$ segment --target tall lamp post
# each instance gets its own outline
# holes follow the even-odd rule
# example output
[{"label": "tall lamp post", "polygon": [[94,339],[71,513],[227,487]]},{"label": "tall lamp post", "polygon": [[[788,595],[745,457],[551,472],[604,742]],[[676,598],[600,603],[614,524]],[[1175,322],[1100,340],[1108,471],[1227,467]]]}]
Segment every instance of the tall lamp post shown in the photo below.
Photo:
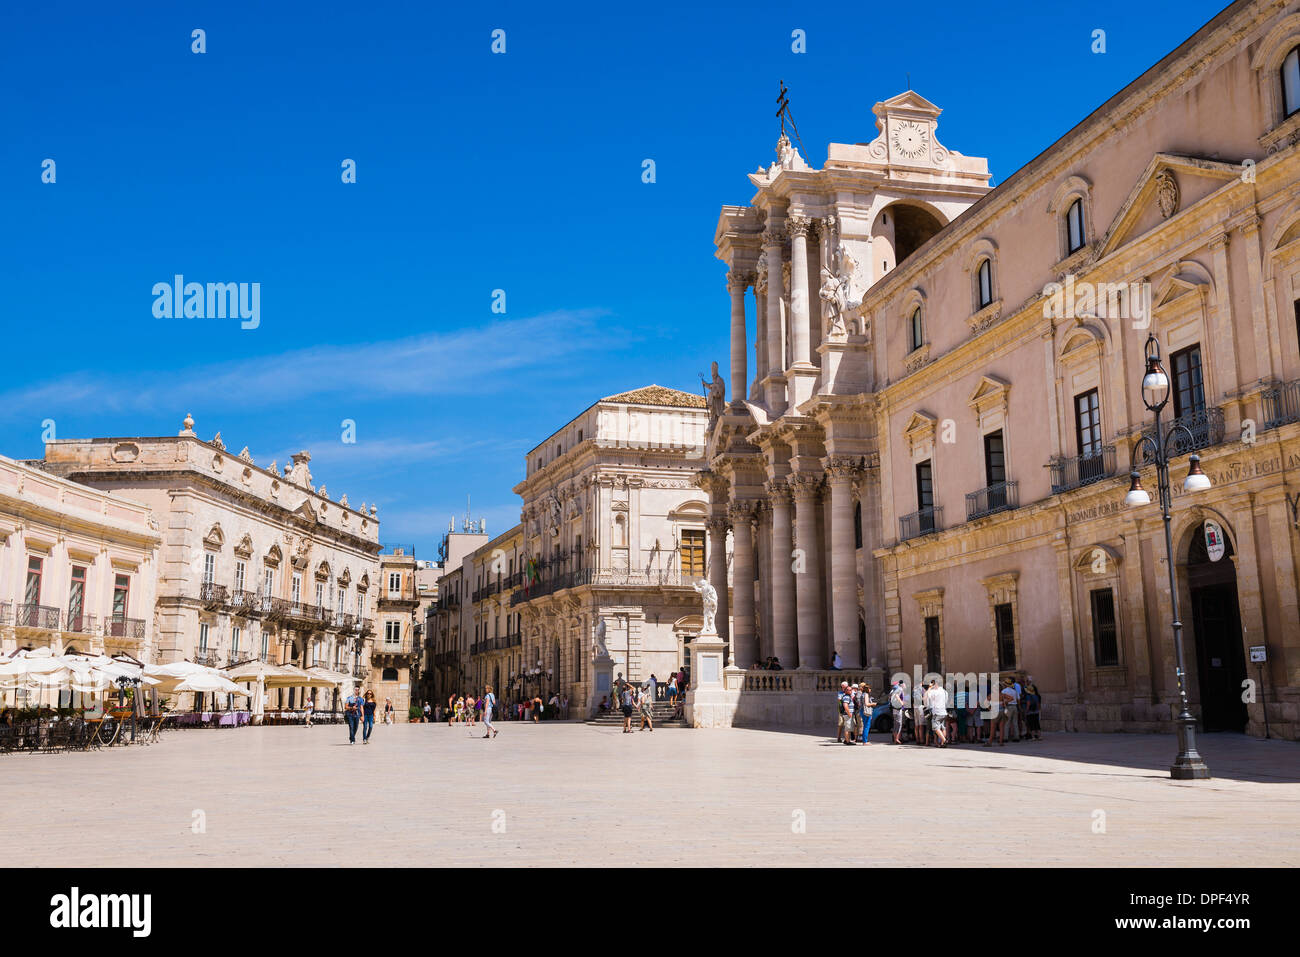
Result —
[{"label": "tall lamp post", "polygon": [[[1166,431],[1161,423],[1161,412],[1169,401],[1171,390],[1170,380],[1160,362],[1159,344],[1153,335],[1149,335],[1145,348],[1146,367],[1141,387],[1144,405],[1155,415],[1154,431],[1143,436],[1138,446],[1155,465],[1164,527],[1172,608],[1172,624],[1176,662],[1176,674],[1181,710],[1176,720],[1179,752],[1169,772],[1172,779],[1208,779],[1210,772],[1197,750],[1195,740],[1195,720],[1190,712],[1187,696],[1182,634],[1171,527],[1172,497],[1169,472],[1170,460],[1177,452],[1177,440],[1180,436],[1186,439],[1191,447],[1195,447],[1196,437],[1186,425],[1175,421]],[[1183,484],[1184,492],[1208,491],[1212,483],[1201,469],[1199,455],[1190,454],[1188,474]],[[1142,486],[1135,462],[1131,477],[1131,486],[1125,498],[1125,506],[1136,507],[1152,503],[1151,496]]]}]

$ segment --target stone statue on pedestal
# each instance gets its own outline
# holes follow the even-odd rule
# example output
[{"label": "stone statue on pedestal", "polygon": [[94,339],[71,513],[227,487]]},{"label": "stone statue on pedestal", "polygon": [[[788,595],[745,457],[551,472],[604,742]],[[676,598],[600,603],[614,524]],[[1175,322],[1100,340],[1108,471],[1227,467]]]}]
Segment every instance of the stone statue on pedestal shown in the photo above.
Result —
[{"label": "stone statue on pedestal", "polygon": [[606,622],[601,618],[596,627],[593,642],[593,659],[610,658],[606,643]]},{"label": "stone statue on pedestal", "polygon": [[701,381],[706,393],[710,427],[723,412],[725,407],[725,384],[719,373],[718,364],[715,360],[712,364],[712,375],[711,380],[701,376]]},{"label": "stone statue on pedestal", "polygon": [[701,594],[703,601],[703,609],[704,625],[700,635],[717,635],[715,620],[718,604],[718,598],[716,590],[706,579],[698,579],[693,586],[694,590]]}]

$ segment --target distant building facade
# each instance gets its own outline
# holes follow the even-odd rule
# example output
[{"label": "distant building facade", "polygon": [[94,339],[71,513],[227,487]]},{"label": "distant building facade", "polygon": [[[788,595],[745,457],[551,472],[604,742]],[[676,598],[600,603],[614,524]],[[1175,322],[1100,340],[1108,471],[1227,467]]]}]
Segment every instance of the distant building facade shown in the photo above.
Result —
[{"label": "distant building facade", "polygon": [[690,661],[689,641],[702,628],[701,604],[691,583],[708,575],[711,558],[726,576],[725,535],[710,550],[707,536],[708,500],[694,480],[702,461],[708,414],[702,397],[654,385],[601,399],[528,453],[525,478],[514,489],[523,499],[520,530],[513,548],[525,559],[501,612],[520,635],[520,664],[532,687],[569,696],[574,717],[585,712],[592,692],[590,663],[597,627],[604,622],[606,645],[618,671],[631,680],[643,681],[653,673],[660,678]]},{"label": "distant building facade", "polygon": [[[1181,425],[1174,469],[1173,537],[1190,697],[1204,728],[1264,733],[1266,710],[1272,735],[1300,736],[1300,583],[1297,579],[1300,431],[1300,5],[1274,0],[1240,0],[1002,184],[990,191],[983,164],[941,146],[935,135],[939,109],[911,91],[875,106],[879,136],[868,145],[830,145],[826,167],[813,171],[784,143],[777,164],[750,177],[757,191],[748,207],[724,207],[715,237],[719,255],[730,266],[732,401],[711,431],[707,471],[713,517],[729,521],[736,540],[733,648],[738,663],[774,654],[788,666],[822,669],[836,652],[847,665],[910,671],[1031,673],[1045,696],[1045,724],[1079,730],[1168,729],[1178,701],[1164,530],[1158,506],[1123,507],[1131,468],[1154,496],[1155,474],[1140,442],[1153,424],[1140,390],[1149,333],[1173,382],[1164,422]],[[1192,452],[1198,452],[1213,488],[1189,495],[1180,487]],[[1267,662],[1248,664],[1253,648],[1263,648]]]},{"label": "distant building facade", "polygon": [[0,651],[40,647],[92,653],[126,654],[144,663],[152,663],[157,636],[154,609],[157,558],[162,536],[147,504],[57,477],[33,465],[0,457]]},{"label": "distant building facade", "polygon": [[[377,509],[350,505],[345,494],[335,501],[312,481],[308,452],[297,453],[282,470],[257,466],[247,448],[236,455],[228,451],[218,434],[211,442],[199,439],[188,416],[177,437],[62,439],[47,443],[43,469],[114,495],[126,496],[150,508],[162,529],[156,566],[156,600],[150,608],[134,606],[153,620],[152,661],[194,660],[219,667],[254,658],[348,672],[360,683],[368,682],[380,570]],[[287,705],[296,689],[281,693]]]},{"label": "distant building facade", "polygon": [[376,601],[376,635],[371,648],[372,673],[369,680],[381,714],[387,702],[391,702],[398,722],[407,722],[412,699],[412,673],[415,668],[415,627],[421,602],[417,587],[418,564],[413,546],[397,546],[380,554],[379,588]]}]

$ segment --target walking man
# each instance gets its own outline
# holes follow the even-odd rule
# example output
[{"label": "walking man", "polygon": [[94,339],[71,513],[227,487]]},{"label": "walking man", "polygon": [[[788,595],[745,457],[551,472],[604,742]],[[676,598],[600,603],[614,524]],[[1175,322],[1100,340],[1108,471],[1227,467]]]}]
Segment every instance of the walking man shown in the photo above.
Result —
[{"label": "walking man", "polygon": [[937,738],[937,747],[947,747],[946,725],[947,721],[947,692],[939,683],[937,679],[932,679],[928,690],[925,694],[925,704],[929,709],[931,717],[931,726],[933,733]]},{"label": "walking man", "polygon": [[901,745],[901,737],[907,705],[907,691],[905,681],[899,680],[892,685],[889,699],[893,724],[893,742]]},{"label": "walking man", "polygon": [[630,684],[626,683],[622,686],[620,699],[622,712],[624,721],[623,733],[631,733],[630,723],[633,712],[633,695]]},{"label": "walking man", "polygon": [[[640,696],[640,706],[641,724],[639,730],[645,730],[647,726],[653,732],[652,712],[654,697],[654,692],[643,687]],[[647,687],[653,690],[653,678]]]},{"label": "walking man", "polygon": [[349,731],[349,743],[354,745],[364,701],[360,693],[360,686],[356,686],[353,693],[345,699],[345,718]]},{"label": "walking man", "polygon": [[491,685],[485,685],[485,693],[482,699],[483,705],[483,721],[485,729],[485,733],[482,737],[486,739],[490,737],[495,737],[499,732],[494,726],[492,722],[493,711],[496,705],[496,698]]}]

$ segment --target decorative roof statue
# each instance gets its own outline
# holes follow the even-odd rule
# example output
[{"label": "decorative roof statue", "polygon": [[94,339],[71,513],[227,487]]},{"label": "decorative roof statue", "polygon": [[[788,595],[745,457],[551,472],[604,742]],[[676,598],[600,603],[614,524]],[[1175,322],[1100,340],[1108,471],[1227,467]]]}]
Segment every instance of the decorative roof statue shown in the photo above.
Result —
[{"label": "decorative roof statue", "polygon": [[225,445],[220,434],[222,433],[218,432],[211,441],[210,444],[221,450],[225,450]]}]

